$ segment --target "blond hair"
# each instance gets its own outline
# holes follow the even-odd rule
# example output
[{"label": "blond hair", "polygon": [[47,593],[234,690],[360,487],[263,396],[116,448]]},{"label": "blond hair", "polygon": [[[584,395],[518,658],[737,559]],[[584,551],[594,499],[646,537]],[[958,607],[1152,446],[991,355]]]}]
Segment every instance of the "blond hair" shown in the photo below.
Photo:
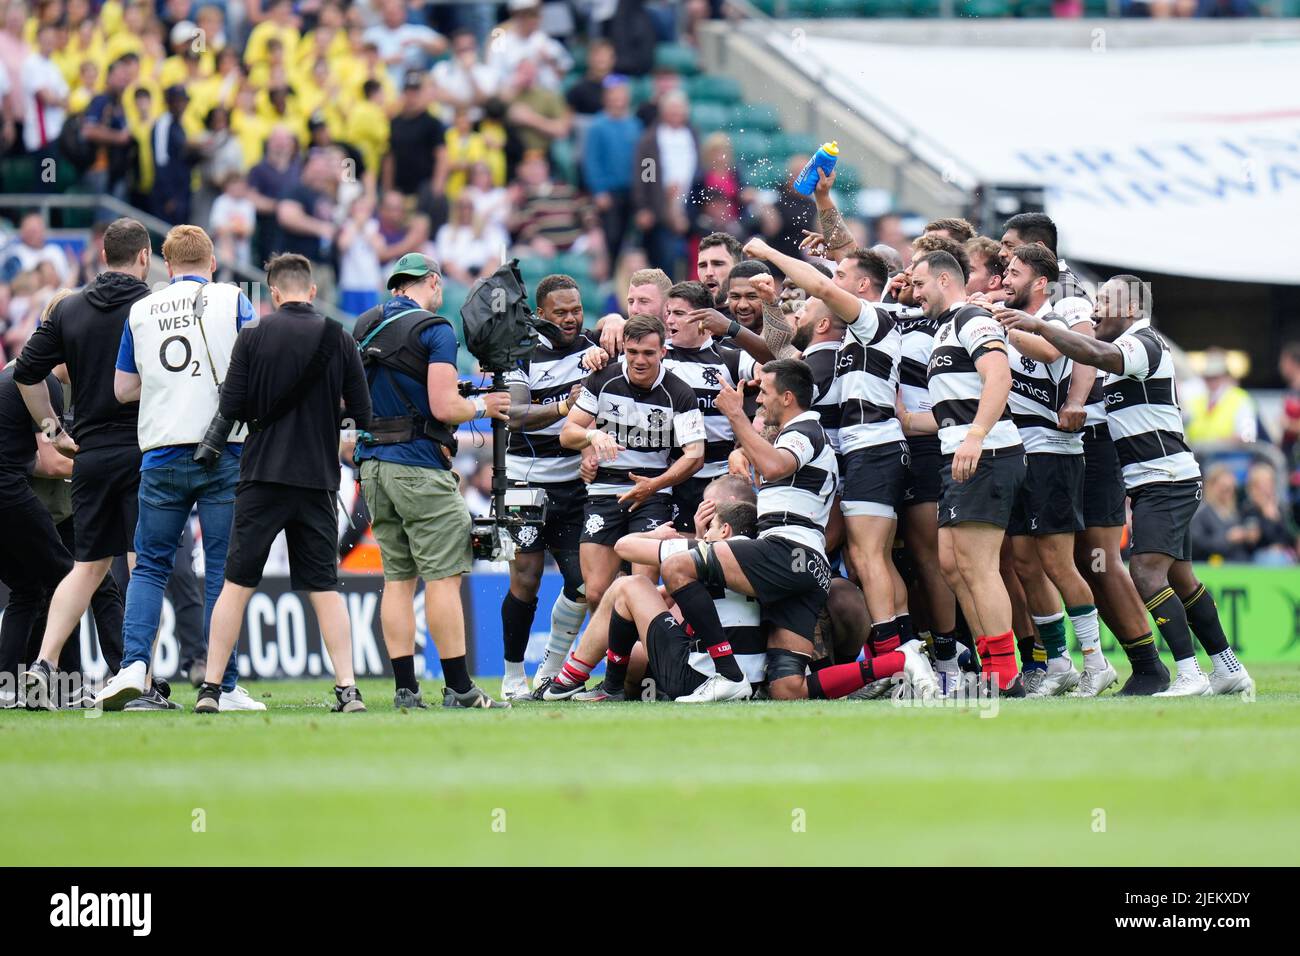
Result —
[{"label": "blond hair", "polygon": [[50,320],[54,307],[64,299],[74,294],[72,290],[64,288],[57,291],[53,294],[45,304],[40,314],[39,324],[44,324]]},{"label": "blond hair", "polygon": [[214,253],[213,241],[201,227],[190,224],[181,224],[171,227],[162,245],[162,256],[173,267],[197,266],[206,269],[212,260]]},{"label": "blond hair", "polygon": [[661,269],[642,269],[633,273],[629,280],[629,289],[637,286],[651,284],[656,286],[665,297],[672,286],[672,282],[668,275]]}]

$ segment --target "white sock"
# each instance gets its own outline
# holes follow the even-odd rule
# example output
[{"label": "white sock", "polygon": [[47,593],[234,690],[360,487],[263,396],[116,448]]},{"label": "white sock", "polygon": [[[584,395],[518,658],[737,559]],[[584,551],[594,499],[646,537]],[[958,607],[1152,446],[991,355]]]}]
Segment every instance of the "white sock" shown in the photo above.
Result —
[{"label": "white sock", "polygon": [[1085,667],[1091,670],[1100,671],[1105,669],[1106,663],[1100,649],[1100,634],[1097,608],[1089,605],[1089,610],[1079,614],[1070,614],[1070,620],[1084,657]]},{"label": "white sock", "polygon": [[1210,656],[1215,670],[1222,670],[1229,674],[1234,674],[1244,669],[1231,648],[1228,648],[1223,651]]},{"label": "white sock", "polygon": [[1194,655],[1185,659],[1176,662],[1179,677],[1187,676],[1191,677],[1204,676],[1197,659]]},{"label": "white sock", "polygon": [[1073,664],[1068,654],[1062,656],[1049,658],[1047,662],[1047,672],[1053,674],[1067,672],[1073,669]]},{"label": "white sock", "polygon": [[587,603],[571,601],[562,592],[556,599],[552,608],[550,636],[543,661],[536,674],[537,679],[558,675],[567,657],[568,652],[581,630],[587,611]]},{"label": "white sock", "polygon": [[525,678],[525,671],[523,661],[517,662],[505,661],[504,666],[505,670],[504,675],[506,679],[512,679],[517,680]]}]

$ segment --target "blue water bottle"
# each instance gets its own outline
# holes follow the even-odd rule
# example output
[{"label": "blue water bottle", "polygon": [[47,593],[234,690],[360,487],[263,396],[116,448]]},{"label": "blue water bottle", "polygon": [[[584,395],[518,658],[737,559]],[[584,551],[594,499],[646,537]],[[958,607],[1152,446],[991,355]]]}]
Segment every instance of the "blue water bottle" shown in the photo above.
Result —
[{"label": "blue water bottle", "polygon": [[818,170],[823,170],[828,176],[833,172],[838,158],[839,152],[837,141],[831,141],[822,145],[804,167],[794,182],[793,187],[799,193],[810,197],[819,181]]}]

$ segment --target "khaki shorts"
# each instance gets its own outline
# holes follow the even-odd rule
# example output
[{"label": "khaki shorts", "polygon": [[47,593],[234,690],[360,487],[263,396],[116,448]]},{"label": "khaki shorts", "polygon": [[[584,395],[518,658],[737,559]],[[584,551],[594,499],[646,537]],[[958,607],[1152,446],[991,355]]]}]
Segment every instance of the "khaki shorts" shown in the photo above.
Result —
[{"label": "khaki shorts", "polygon": [[371,515],[372,529],[380,550],[385,580],[409,580],[418,576],[427,582],[470,572],[472,559],[470,538],[471,520],[465,501],[460,494],[458,478],[454,472],[369,459],[362,463],[361,478],[364,497]]}]

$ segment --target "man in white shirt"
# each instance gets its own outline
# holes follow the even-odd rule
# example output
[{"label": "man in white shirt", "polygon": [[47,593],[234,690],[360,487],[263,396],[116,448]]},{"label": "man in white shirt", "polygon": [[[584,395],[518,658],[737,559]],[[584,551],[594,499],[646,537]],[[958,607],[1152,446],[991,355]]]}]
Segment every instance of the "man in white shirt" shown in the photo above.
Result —
[{"label": "man in white shirt", "polygon": [[510,19],[489,39],[486,63],[502,76],[512,76],[520,63],[528,59],[538,65],[537,84],[557,92],[560,88],[563,77],[572,66],[572,59],[561,44],[541,30],[541,0],[509,0]]},{"label": "man in white shirt", "polygon": [[43,214],[36,210],[24,215],[20,222],[18,240],[4,250],[3,260],[18,259],[19,271],[26,272],[38,268],[41,263],[48,262],[54,267],[63,285],[70,285],[74,277],[74,266],[63,247],[55,242],[47,241]]},{"label": "man in white shirt", "polygon": [[405,4],[400,0],[383,0],[381,8],[381,23],[366,30],[364,34],[364,40],[376,46],[395,83],[400,87],[407,69],[426,69],[429,57],[439,55],[447,49],[447,39],[426,25],[407,23]]},{"label": "man in white shirt", "polygon": [[69,88],[59,69],[50,58],[59,45],[60,31],[54,24],[46,23],[40,26],[37,35],[37,49],[24,61],[21,71],[21,83],[24,101],[24,145],[27,153],[51,155],[66,118],[66,107]]},{"label": "man in white shirt", "polygon": [[432,71],[436,98],[440,105],[440,112],[443,122],[449,126],[453,121],[455,110],[462,107],[467,108],[474,123],[481,119],[483,112],[481,107],[485,101],[499,94],[504,82],[504,75],[480,59],[477,39],[472,30],[458,30],[451,36],[452,56],[437,63]]}]

